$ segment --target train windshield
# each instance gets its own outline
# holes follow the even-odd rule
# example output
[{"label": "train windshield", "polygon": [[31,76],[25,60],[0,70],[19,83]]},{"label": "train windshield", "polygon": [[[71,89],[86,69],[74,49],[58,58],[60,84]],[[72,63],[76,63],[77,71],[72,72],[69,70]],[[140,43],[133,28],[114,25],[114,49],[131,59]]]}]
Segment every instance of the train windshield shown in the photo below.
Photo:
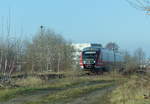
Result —
[{"label": "train windshield", "polygon": [[96,59],[96,55],[97,57],[96,52],[90,51],[92,52],[88,51],[90,52],[86,51],[88,52],[83,52],[83,59]]}]

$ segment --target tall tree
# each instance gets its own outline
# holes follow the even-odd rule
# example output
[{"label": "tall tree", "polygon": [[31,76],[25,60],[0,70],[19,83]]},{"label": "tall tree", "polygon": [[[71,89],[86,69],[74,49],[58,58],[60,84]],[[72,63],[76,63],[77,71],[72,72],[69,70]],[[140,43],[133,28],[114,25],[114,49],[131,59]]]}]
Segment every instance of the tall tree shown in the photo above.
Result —
[{"label": "tall tree", "polygon": [[119,47],[116,43],[112,42],[110,42],[106,44],[105,48],[115,51],[118,51]]},{"label": "tall tree", "polygon": [[57,72],[64,70],[69,69],[70,66],[71,68],[71,65],[73,58],[72,59],[73,53],[72,48],[70,43],[64,39],[61,35],[57,34],[54,32],[48,29],[43,29],[41,34],[41,31],[36,34],[33,38],[32,43],[28,44],[27,52],[28,68],[29,69],[31,69],[33,71],[45,71],[49,70]]},{"label": "tall tree", "polygon": [[132,56],[128,51],[124,51],[124,62],[125,68],[124,72],[130,73],[131,72],[135,72],[137,69],[138,65],[136,61],[135,57]]},{"label": "tall tree", "polygon": [[135,58],[138,65],[143,65],[145,62],[145,53],[142,48],[139,48],[135,50],[134,54],[134,58]]}]

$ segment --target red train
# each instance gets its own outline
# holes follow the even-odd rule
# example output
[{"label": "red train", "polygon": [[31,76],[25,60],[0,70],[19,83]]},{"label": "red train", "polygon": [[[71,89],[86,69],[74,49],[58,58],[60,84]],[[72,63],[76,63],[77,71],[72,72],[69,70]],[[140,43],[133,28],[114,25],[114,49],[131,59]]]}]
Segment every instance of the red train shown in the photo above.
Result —
[{"label": "red train", "polygon": [[120,54],[122,53],[116,52],[115,51],[100,47],[96,46],[92,46],[90,47],[84,48],[82,52],[81,51],[80,62],[80,66],[82,70],[84,70],[94,72],[103,71],[107,71],[111,70],[110,66],[114,65],[120,67],[121,69],[121,65],[123,62],[123,56]]}]

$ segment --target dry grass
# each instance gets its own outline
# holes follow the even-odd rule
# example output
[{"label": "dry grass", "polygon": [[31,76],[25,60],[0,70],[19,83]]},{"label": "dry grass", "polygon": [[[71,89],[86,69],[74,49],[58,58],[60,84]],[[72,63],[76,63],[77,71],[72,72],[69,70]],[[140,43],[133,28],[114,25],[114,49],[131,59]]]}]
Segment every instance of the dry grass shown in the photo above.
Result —
[{"label": "dry grass", "polygon": [[27,87],[33,87],[40,86],[46,81],[44,81],[37,77],[28,77],[25,79],[20,79],[15,82],[15,84],[20,86]]},{"label": "dry grass", "polygon": [[150,98],[145,99],[144,95],[148,96],[146,97],[150,96],[150,82],[149,78],[148,78],[145,76],[132,76],[131,79],[127,80],[129,81],[125,83],[120,86],[115,90],[113,92],[111,96],[111,100],[112,104],[150,104]]}]

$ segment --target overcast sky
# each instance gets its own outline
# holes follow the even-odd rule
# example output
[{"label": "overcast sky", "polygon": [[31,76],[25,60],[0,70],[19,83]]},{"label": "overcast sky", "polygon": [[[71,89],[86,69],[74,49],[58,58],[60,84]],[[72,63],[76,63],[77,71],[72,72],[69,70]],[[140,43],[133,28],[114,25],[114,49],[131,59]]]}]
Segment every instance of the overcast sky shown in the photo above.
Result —
[{"label": "overcast sky", "polygon": [[107,44],[105,43],[112,41],[118,43],[121,48],[126,50],[132,51],[141,46],[149,57],[150,55],[150,16],[146,16],[144,12],[131,7],[125,0],[0,0],[0,26],[3,20],[5,25],[9,14],[9,8],[11,12],[11,21],[12,33],[19,36],[21,30],[24,36],[33,36],[37,31],[40,25],[44,25],[46,28],[50,28],[58,33],[62,34],[66,39],[71,40],[76,43],[83,43],[87,42]]}]

